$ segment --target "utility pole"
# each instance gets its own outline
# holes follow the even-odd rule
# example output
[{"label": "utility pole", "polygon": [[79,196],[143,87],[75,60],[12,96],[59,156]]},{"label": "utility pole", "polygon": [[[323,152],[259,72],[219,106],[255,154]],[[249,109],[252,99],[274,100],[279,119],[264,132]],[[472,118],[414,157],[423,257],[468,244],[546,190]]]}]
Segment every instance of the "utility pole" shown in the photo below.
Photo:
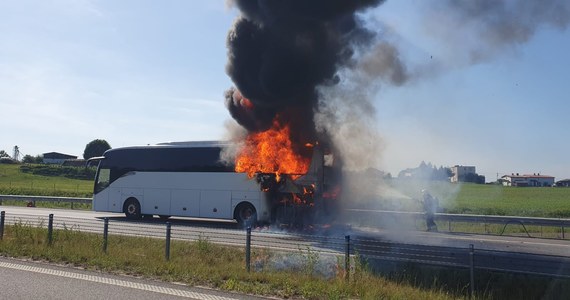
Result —
[{"label": "utility pole", "polygon": [[19,161],[19,157],[20,153],[19,148],[16,144],[16,146],[14,146],[13,153],[13,157],[12,155],[13,160],[18,161]]}]

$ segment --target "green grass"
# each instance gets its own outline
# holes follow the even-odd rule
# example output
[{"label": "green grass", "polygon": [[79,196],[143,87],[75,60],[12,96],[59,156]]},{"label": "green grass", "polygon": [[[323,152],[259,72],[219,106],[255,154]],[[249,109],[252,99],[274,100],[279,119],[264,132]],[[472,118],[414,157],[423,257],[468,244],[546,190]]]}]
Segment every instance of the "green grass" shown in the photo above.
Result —
[{"label": "green grass", "polygon": [[[102,251],[103,238],[99,235],[78,232],[72,228],[54,231],[53,242],[51,246],[47,244],[45,229],[39,229],[21,223],[6,227],[4,238],[0,243],[0,254],[5,256],[22,257],[59,263],[66,263],[90,269],[114,273],[134,275],[192,285],[204,285],[220,289],[260,295],[270,295],[287,298],[324,299],[455,299],[463,298],[453,291],[447,291],[440,285],[428,286],[420,288],[404,281],[391,280],[375,276],[357,263],[349,282],[344,281],[343,272],[338,272],[331,278],[327,279],[314,275],[312,271],[276,270],[270,267],[265,267],[249,273],[245,271],[244,249],[216,245],[203,238],[195,242],[172,241],[170,261],[165,261],[164,242],[156,239],[109,236],[108,253]],[[264,262],[272,260],[275,254],[267,249],[254,249],[251,261]],[[310,261],[320,258],[313,253],[302,254]]]},{"label": "green grass", "polygon": [[421,211],[420,205],[409,198],[419,199],[421,189],[426,188],[435,196],[439,198],[442,211],[447,213],[518,216],[538,217],[570,218],[570,188],[538,187],[508,187],[496,185],[484,185],[464,183],[431,182],[399,181],[395,180],[387,184],[407,197],[397,200],[405,210]]},{"label": "green grass", "polygon": [[49,196],[72,197],[92,197],[93,185],[93,180],[86,180],[72,179],[61,176],[44,176],[21,172],[19,164],[0,164],[0,194],[27,195]]},{"label": "green grass", "polygon": [[546,217],[570,217],[570,188],[536,187],[507,187],[492,185],[460,184],[462,185],[455,201],[450,203],[445,209],[451,213],[466,213],[519,216]]}]

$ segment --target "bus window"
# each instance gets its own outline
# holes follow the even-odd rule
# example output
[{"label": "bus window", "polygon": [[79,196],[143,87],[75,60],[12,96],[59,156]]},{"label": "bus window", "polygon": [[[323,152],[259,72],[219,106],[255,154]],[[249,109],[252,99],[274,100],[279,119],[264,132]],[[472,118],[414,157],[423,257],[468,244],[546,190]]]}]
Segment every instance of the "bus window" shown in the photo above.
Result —
[{"label": "bus window", "polygon": [[97,174],[97,177],[95,186],[95,190],[94,192],[95,194],[103,190],[110,185],[110,169],[107,169],[101,168]]}]

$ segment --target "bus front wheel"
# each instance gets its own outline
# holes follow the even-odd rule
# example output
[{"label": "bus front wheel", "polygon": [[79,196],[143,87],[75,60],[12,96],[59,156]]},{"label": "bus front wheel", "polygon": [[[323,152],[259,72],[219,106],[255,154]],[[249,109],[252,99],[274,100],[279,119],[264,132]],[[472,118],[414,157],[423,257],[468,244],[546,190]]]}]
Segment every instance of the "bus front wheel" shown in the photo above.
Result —
[{"label": "bus front wheel", "polygon": [[141,219],[142,215],[141,214],[141,208],[140,204],[137,199],[133,198],[130,198],[125,202],[124,207],[124,212],[127,218],[130,219]]},{"label": "bus front wheel", "polygon": [[244,228],[250,227],[254,226],[257,222],[257,214],[255,208],[249,203],[241,203],[236,207],[234,215],[239,227]]}]

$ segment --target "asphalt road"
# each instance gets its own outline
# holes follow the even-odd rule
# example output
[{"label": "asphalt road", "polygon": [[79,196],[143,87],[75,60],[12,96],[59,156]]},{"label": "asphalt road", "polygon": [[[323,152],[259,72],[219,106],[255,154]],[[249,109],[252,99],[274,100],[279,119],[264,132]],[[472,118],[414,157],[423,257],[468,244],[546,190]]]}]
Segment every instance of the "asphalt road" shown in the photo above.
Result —
[{"label": "asphalt road", "polygon": [[112,275],[43,263],[4,258],[0,258],[0,299],[80,299],[84,300],[93,299],[119,299],[123,300],[136,299],[197,299],[220,300],[243,299],[264,299],[259,297],[229,293],[203,288],[193,288],[182,285],[172,284],[132,277]]}]

